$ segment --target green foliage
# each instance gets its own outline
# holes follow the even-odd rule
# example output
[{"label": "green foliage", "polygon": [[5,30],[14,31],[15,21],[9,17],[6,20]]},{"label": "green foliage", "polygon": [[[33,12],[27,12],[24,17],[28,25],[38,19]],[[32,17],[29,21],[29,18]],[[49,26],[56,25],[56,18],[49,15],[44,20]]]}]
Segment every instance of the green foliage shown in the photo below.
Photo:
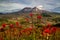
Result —
[{"label": "green foliage", "polygon": [[2,18],[0,18],[0,21],[4,21],[4,19]]},{"label": "green foliage", "polygon": [[10,22],[12,21],[8,22],[8,24],[15,24],[15,22]]},{"label": "green foliage", "polygon": [[53,18],[52,20],[56,22],[60,22],[60,18]]},{"label": "green foliage", "polygon": [[52,16],[46,13],[42,13],[42,16],[45,17],[50,17]]},{"label": "green foliage", "polygon": [[22,21],[19,23],[24,24],[26,23],[26,21]]},{"label": "green foliage", "polygon": [[38,22],[34,22],[34,25],[39,28],[40,27],[44,26]]},{"label": "green foliage", "polygon": [[2,22],[0,22],[0,25],[2,25]]},{"label": "green foliage", "polygon": [[3,19],[7,22],[8,22],[8,19]]},{"label": "green foliage", "polygon": [[0,21],[3,22],[3,21],[8,22],[8,19],[4,18],[0,18]]}]

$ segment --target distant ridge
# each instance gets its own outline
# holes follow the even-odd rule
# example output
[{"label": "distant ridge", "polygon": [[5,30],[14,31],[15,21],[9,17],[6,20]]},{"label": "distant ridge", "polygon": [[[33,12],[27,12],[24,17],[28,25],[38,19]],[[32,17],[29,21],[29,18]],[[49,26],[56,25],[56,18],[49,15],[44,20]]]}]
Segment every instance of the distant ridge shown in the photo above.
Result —
[{"label": "distant ridge", "polygon": [[[45,14],[49,13],[52,13],[57,14],[55,13],[59,14],[60,14],[60,13],[47,11],[45,10],[40,10],[40,9],[36,7],[30,8],[32,7],[26,7],[22,9],[21,10],[9,13],[5,13],[6,14],[18,14],[25,13],[36,12],[40,12],[38,13],[42,12],[40,13],[47,13]],[[0,13],[0,14],[4,14],[4,13]]]},{"label": "distant ridge", "polygon": [[31,12],[32,10],[32,8],[30,7],[26,7],[24,8],[19,12],[27,13],[25,12]]}]

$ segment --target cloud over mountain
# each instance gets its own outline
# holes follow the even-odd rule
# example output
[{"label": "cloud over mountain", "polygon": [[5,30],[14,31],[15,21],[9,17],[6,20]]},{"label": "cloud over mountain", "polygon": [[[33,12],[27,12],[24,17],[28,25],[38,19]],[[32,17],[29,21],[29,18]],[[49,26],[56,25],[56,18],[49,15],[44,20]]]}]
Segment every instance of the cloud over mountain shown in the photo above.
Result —
[{"label": "cloud over mountain", "polygon": [[[0,11],[1,12],[5,12],[6,10],[11,11],[11,10],[23,8],[27,6],[34,7],[34,6],[38,6],[42,5],[44,9],[45,10],[49,10],[50,11],[55,8],[60,7],[60,0],[0,0],[0,9],[3,9],[1,10]],[[60,11],[60,10],[59,9],[59,11]]]}]

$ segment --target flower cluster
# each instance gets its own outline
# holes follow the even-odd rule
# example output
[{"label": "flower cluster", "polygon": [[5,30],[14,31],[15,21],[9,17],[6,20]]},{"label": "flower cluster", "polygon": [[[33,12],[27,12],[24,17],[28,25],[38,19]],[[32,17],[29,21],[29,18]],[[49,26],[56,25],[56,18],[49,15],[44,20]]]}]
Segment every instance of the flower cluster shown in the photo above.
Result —
[{"label": "flower cluster", "polygon": [[[18,20],[15,22],[14,23],[10,23],[8,24],[8,21],[7,24],[6,23],[2,23],[1,28],[0,28],[0,34],[2,36],[2,38],[0,37],[0,40],[3,40],[4,39],[5,40],[6,37],[9,40],[10,37],[10,40],[12,40],[12,39],[17,39],[17,40],[20,40],[20,39],[23,40],[23,39],[28,39],[29,40],[28,38],[30,38],[31,40],[34,40],[36,39],[39,40],[40,35],[42,35],[42,37],[45,37],[45,38],[49,37],[50,35],[55,35],[56,32],[57,31],[57,28],[56,27],[52,27],[51,24],[47,24],[47,26],[45,25],[44,26],[40,26],[41,20],[43,18],[42,15],[37,15],[37,17],[35,17],[36,18],[37,22],[34,23],[34,17],[33,16],[35,15],[33,13],[31,13],[29,15],[30,18],[25,18],[23,23],[25,23],[25,24],[22,24],[20,23],[21,20]],[[32,23],[30,23],[32,21]],[[30,24],[31,26],[29,26]],[[35,25],[37,25],[36,27]],[[5,28],[7,28],[6,30]],[[42,39],[41,37],[40,39]],[[32,18],[30,19],[30,18]],[[38,23],[37,23],[38,22]],[[43,22],[44,23],[44,22]],[[8,25],[7,24],[8,24]],[[39,26],[39,27],[38,27]],[[42,29],[42,30],[41,30]],[[41,33],[42,33],[42,34]],[[46,36],[46,37],[45,36]],[[49,38],[48,38],[49,39]]]}]

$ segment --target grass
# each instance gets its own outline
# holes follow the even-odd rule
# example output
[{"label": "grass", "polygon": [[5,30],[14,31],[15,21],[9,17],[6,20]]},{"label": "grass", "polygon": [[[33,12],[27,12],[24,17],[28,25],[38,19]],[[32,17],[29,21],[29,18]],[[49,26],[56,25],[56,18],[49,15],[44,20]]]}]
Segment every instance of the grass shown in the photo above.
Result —
[{"label": "grass", "polygon": [[[37,15],[35,15],[33,16],[33,20],[34,22],[33,22],[33,28],[32,29],[28,29],[29,28],[32,27],[32,20],[31,20],[31,17],[29,17],[29,22],[27,22],[25,18],[26,18],[26,16],[28,16],[29,15],[19,16],[17,17],[17,19],[15,17],[12,17],[10,18],[9,17],[5,19],[4,18],[0,18],[5,20],[1,20],[0,25],[2,27],[2,25],[4,23],[8,24],[8,25],[6,25],[6,27],[2,29],[2,30],[0,29],[0,39],[2,37],[2,39],[4,39],[4,40],[48,40],[46,36],[42,35],[42,31],[43,29],[42,28],[47,25],[47,23],[49,23],[53,25],[55,23],[55,21],[51,21],[51,19],[48,21],[48,17],[42,17],[42,19],[38,21],[38,23],[37,23],[37,18],[36,17],[37,17]],[[54,40],[54,39],[56,40],[60,40],[60,30],[57,29],[57,31],[56,31],[56,35],[51,34],[49,35],[50,37],[49,38],[50,40]],[[13,24],[14,25],[14,28],[10,28],[10,24]],[[16,22],[19,22],[19,25],[18,26],[16,26]],[[8,20],[6,21],[6,19]],[[20,26],[22,26],[22,28]],[[55,39],[55,37],[57,38]],[[30,30],[32,30],[30,31]],[[52,17],[53,18],[53,17]],[[27,30],[28,29],[28,30]],[[2,32],[1,32],[2,31]]]}]

